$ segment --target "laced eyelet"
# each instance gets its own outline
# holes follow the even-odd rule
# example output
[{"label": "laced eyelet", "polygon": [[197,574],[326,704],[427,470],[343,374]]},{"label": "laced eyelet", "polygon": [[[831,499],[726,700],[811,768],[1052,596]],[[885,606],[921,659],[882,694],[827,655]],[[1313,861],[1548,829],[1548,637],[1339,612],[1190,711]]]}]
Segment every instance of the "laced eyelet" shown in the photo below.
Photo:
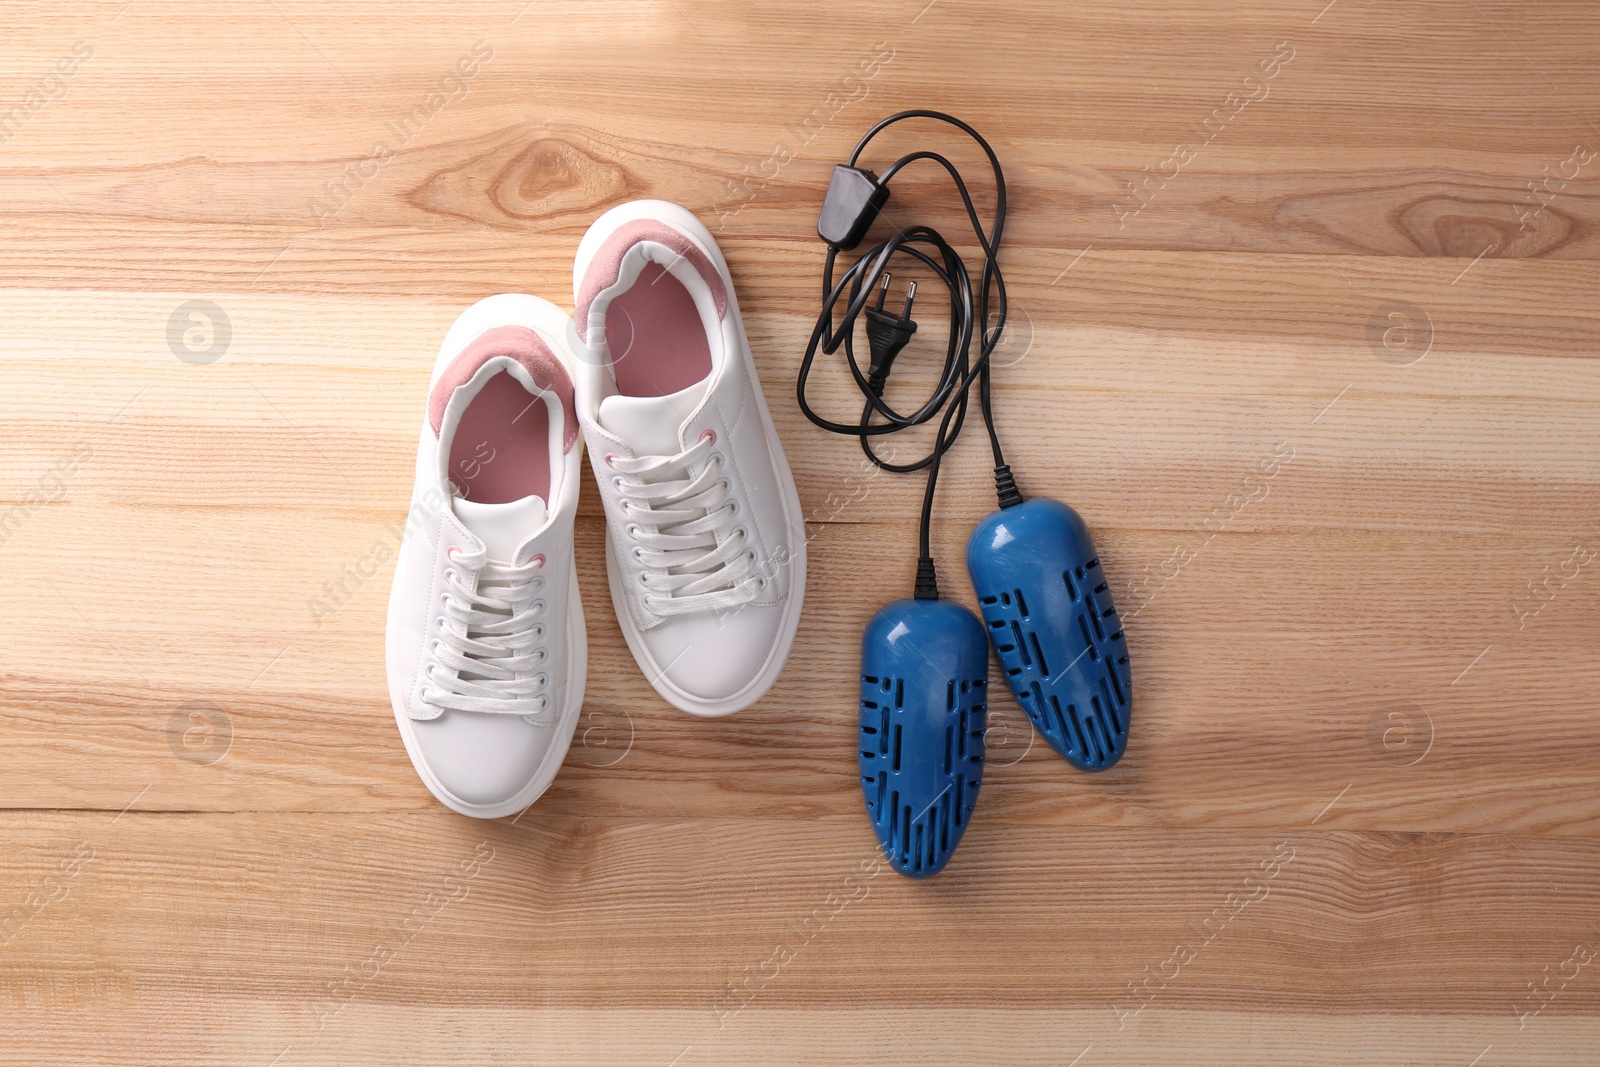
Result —
[{"label": "laced eyelet", "polygon": [[536,639],[540,639],[542,640],[545,634],[545,626],[541,623],[535,625],[533,633]]},{"label": "laced eyelet", "polygon": [[647,572],[642,572],[639,576],[640,584],[648,589],[648,578],[649,576]]},{"label": "laced eyelet", "polygon": [[534,555],[529,561],[529,563],[541,568],[545,565],[547,561],[546,556],[542,553]]},{"label": "laced eyelet", "polygon": [[642,548],[639,546],[635,546],[631,551],[631,558],[636,562],[642,562]]},{"label": "laced eyelet", "polygon": [[447,557],[452,560],[456,559],[460,552],[459,546],[452,545],[447,548]]},{"label": "laced eyelet", "polygon": [[548,709],[549,705],[549,698],[544,695],[540,695],[534,699],[536,700],[535,709],[538,712],[542,712]]},{"label": "laced eyelet", "polygon": [[755,581],[758,589],[765,589],[769,583],[766,575],[757,575]]},{"label": "laced eyelet", "polygon": [[612,479],[612,485],[614,490],[620,494],[623,490],[622,479],[620,475]]},{"label": "laced eyelet", "polygon": [[606,466],[611,469],[614,469],[614,460],[618,458],[617,454],[607,452],[602,460]]},{"label": "laced eyelet", "polygon": [[547,673],[541,672],[534,678],[541,688],[548,688],[550,683],[549,677]]},{"label": "laced eyelet", "polygon": [[629,524],[625,531],[627,536],[631,539],[635,539],[639,536],[640,528],[637,524]]},{"label": "laced eyelet", "polygon": [[720,468],[723,464],[723,455],[719,452],[714,452],[710,457],[712,461],[716,462]]},{"label": "laced eyelet", "polygon": [[747,528],[743,524],[734,527],[729,536],[738,535],[748,541],[749,535]]},{"label": "laced eyelet", "polygon": [[[740,512],[740,505],[737,498],[730,498],[727,502],[730,516],[737,516]],[[722,484],[727,485],[726,480]]]},{"label": "laced eyelet", "polygon": [[548,661],[549,657],[547,650],[540,648],[535,651],[538,663],[542,664]]},{"label": "laced eyelet", "polygon": [[707,428],[702,431],[700,435],[700,440],[707,441],[714,444],[717,440],[717,434],[713,429]]}]

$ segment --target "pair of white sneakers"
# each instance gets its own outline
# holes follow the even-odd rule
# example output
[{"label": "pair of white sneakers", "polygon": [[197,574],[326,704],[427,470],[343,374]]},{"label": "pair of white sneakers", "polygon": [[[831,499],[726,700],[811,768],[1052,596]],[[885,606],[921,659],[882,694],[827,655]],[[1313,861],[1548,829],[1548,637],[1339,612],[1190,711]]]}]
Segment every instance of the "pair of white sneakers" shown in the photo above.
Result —
[{"label": "pair of white sneakers", "polygon": [[726,263],[711,234],[685,209],[660,201],[638,201],[610,210],[587,231],[574,266],[575,320],[539,297],[504,293],[473,304],[451,327],[435,363],[417,460],[415,486],[390,601],[386,639],[387,680],[400,733],[420,777],[440,801],[461,814],[492,819],[520,811],[545,792],[562,763],[580,715],[587,672],[587,639],[572,550],[582,444],[586,440],[607,523],[607,567],[613,604],[624,637],[648,681],[674,706],[698,716],[723,716],[754,704],[776,680],[792,646],[803,599],[805,533],[797,492],[759,385]]}]

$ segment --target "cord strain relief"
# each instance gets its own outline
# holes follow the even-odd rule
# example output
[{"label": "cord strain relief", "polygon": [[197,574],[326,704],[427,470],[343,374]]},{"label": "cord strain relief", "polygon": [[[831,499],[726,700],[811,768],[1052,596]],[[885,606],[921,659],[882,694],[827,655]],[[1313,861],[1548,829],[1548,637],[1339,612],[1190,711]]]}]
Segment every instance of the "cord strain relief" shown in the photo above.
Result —
[{"label": "cord strain relief", "polygon": [[919,557],[915,585],[914,598],[918,600],[935,600],[939,599],[935,566],[932,557]]},{"label": "cord strain relief", "polygon": [[999,505],[1003,509],[1022,504],[1024,499],[1017,486],[1008,464],[1000,464],[995,467],[995,481]]}]

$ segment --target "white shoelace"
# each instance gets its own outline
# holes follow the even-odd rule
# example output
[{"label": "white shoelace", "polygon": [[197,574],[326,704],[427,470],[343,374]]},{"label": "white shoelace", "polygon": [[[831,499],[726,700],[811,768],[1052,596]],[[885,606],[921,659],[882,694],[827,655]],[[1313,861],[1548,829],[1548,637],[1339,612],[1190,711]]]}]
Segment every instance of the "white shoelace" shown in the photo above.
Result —
[{"label": "white shoelace", "polygon": [[[443,710],[534,715],[549,708],[549,674],[537,669],[548,661],[548,650],[542,645],[547,631],[542,619],[546,605],[537,595],[544,589],[544,555],[537,555],[525,563],[513,565],[490,561],[482,548],[475,553],[457,552],[445,575],[444,611],[432,646],[435,661],[429,666],[422,701]],[[468,588],[464,575],[477,572],[476,589]]]},{"label": "white shoelace", "polygon": [[716,437],[707,432],[693,446],[675,456],[606,457],[606,463],[620,474],[613,480],[629,522],[625,534],[633,542],[632,557],[644,566],[645,608],[663,616],[732,609],[752,601],[767,584],[766,576],[756,573],[756,557],[745,527],[733,524],[740,505],[729,494],[729,482],[721,476],[723,457],[712,449]]}]

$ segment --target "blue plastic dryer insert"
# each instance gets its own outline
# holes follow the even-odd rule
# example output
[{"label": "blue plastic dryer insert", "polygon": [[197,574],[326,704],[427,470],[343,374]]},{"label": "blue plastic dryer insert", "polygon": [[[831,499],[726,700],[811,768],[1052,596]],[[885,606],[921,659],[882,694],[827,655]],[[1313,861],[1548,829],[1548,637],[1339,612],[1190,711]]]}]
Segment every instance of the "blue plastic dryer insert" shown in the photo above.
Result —
[{"label": "blue plastic dryer insert", "polygon": [[1055,499],[1035,498],[991,514],[974,528],[967,545],[968,567],[989,635],[1014,696],[1040,734],[1072,766],[1091,771],[1107,769],[1121,757],[1127,744],[1131,704],[1131,677],[1125,640],[1112,597],[1084,520],[1073,509]]}]

